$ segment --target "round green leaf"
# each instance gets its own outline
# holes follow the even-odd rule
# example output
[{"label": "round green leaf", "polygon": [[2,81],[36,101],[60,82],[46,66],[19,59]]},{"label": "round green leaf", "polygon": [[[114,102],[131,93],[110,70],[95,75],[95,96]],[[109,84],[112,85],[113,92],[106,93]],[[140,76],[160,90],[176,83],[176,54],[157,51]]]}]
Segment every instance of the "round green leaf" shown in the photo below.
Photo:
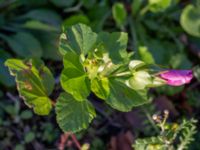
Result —
[{"label": "round green leaf", "polygon": [[61,129],[65,132],[77,132],[88,127],[90,122],[91,122],[96,115],[95,110],[91,103],[85,99],[84,101],[79,101],[75,100],[72,96],[66,93],[62,93],[59,97],[56,104],[56,115],[57,121]]},{"label": "round green leaf", "polygon": [[187,5],[184,9],[181,15],[181,17],[180,22],[183,28],[187,33],[197,37],[200,37],[200,10],[192,5]]}]

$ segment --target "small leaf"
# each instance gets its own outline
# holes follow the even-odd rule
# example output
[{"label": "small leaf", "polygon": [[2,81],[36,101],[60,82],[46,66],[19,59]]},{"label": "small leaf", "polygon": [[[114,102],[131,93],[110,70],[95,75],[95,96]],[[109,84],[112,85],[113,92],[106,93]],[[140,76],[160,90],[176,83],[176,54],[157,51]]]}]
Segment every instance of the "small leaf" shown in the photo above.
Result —
[{"label": "small leaf", "polygon": [[107,77],[106,79],[105,77],[103,78],[98,79],[100,78],[94,78],[91,82],[91,88],[92,92],[94,92],[96,96],[98,96],[100,98],[106,100],[110,93],[109,85],[109,81]]},{"label": "small leaf", "polygon": [[25,110],[21,112],[20,117],[21,119],[25,119],[26,120],[32,118],[33,115],[31,111],[29,110]]},{"label": "small leaf", "polygon": [[154,64],[155,63],[154,59],[152,55],[147,48],[148,47],[140,46],[139,49],[139,54],[141,58],[141,60],[148,64]]},{"label": "small leaf", "polygon": [[132,14],[135,16],[137,14],[141,7],[143,2],[143,0],[134,0],[131,5]]},{"label": "small leaf", "polygon": [[116,80],[112,79],[108,81],[110,81],[110,94],[106,102],[107,103],[112,107],[120,111],[127,112],[131,110],[132,108],[137,106],[142,105],[149,102],[147,98],[146,90],[142,90],[136,91],[127,86],[126,84],[121,81]]},{"label": "small leaf", "polygon": [[77,132],[81,130],[86,129],[89,125],[89,124],[93,119],[96,115],[95,110],[91,103],[85,99],[83,101],[79,101],[75,100],[72,96],[66,93],[62,93],[59,97],[56,104],[56,115],[57,121],[61,129],[65,132]]},{"label": "small leaf", "polygon": [[29,29],[41,30],[46,31],[52,31],[50,32],[55,31],[59,31],[57,28],[51,25],[46,24],[36,20],[30,20],[26,22],[22,27]]},{"label": "small leaf", "polygon": [[187,33],[197,37],[200,37],[200,11],[197,7],[196,9],[193,5],[187,5],[184,9],[181,15],[181,17],[180,21],[181,25],[183,28]]},{"label": "small leaf", "polygon": [[149,4],[150,9],[149,7],[149,9],[153,12],[158,12],[166,10],[171,4],[172,2],[172,0],[148,0]]},{"label": "small leaf", "polygon": [[124,25],[126,20],[127,14],[126,10],[123,4],[124,3],[122,3],[116,2],[118,3],[114,3],[114,5],[112,7],[112,11],[113,17],[116,22],[119,26],[123,26]]},{"label": "small leaf", "polygon": [[68,52],[64,57],[64,68],[61,74],[61,84],[64,90],[69,93],[73,95],[75,99],[80,100],[86,99],[87,97],[90,93],[90,85],[89,80],[84,71],[82,64],[80,63],[79,56],[72,52]]},{"label": "small leaf", "polygon": [[28,132],[25,136],[25,142],[28,143],[29,143],[35,139],[35,133],[30,131],[31,132]]},{"label": "small leaf", "polygon": [[86,55],[89,51],[93,50],[97,39],[97,34],[92,31],[91,28],[83,24],[79,23],[79,24],[74,25],[69,28],[67,28],[65,33],[62,34],[60,38],[60,45],[59,49],[62,55],[63,53],[63,56],[66,52],[71,51],[76,53],[80,55],[81,54],[82,54]]}]

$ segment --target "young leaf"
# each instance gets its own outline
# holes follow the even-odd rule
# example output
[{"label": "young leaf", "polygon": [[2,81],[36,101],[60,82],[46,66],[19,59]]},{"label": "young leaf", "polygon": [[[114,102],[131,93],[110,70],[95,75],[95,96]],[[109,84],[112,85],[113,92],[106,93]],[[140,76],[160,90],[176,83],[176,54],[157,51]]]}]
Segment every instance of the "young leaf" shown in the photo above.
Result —
[{"label": "young leaf", "polygon": [[61,84],[64,90],[69,93],[73,95],[75,99],[79,100],[80,101],[86,99],[87,97],[90,93],[90,83],[86,73],[84,71],[82,64],[80,63],[79,56],[76,54],[72,52],[68,52],[64,57],[64,68],[61,74]]},{"label": "young leaf", "polygon": [[141,58],[141,60],[148,64],[154,64],[155,63],[154,59],[152,55],[147,48],[147,47],[142,46],[140,47],[139,48],[139,54]]},{"label": "young leaf", "polygon": [[60,38],[60,45],[59,49],[62,54],[64,55],[66,52],[71,51],[76,53],[80,55],[81,54],[82,54],[86,55],[89,51],[93,50],[97,39],[97,34],[92,31],[91,28],[83,24],[79,23],[79,24],[74,25],[69,28],[67,28],[66,33],[63,33]]},{"label": "young leaf", "polygon": [[91,122],[96,115],[95,110],[91,103],[85,99],[86,100],[80,101],[75,100],[72,96],[66,93],[61,93],[61,94],[58,99],[56,105],[56,115],[57,121],[60,127],[64,132],[69,132],[67,131],[73,132],[77,132],[88,127],[90,122]]},{"label": "young leaf", "polygon": [[112,11],[113,17],[116,22],[120,27],[124,25],[126,20],[127,14],[126,10],[123,4],[118,2],[119,3],[115,3],[112,8]]},{"label": "young leaf", "polygon": [[112,107],[120,111],[127,112],[131,110],[133,108],[131,107],[138,106],[144,104],[148,102],[146,91],[144,90],[137,91],[132,89],[126,85],[121,81],[119,81],[115,79],[110,79],[110,94],[106,102],[107,103]]},{"label": "young leaf", "polygon": [[149,6],[151,11],[154,12],[158,12],[163,11],[169,7],[171,5],[172,1],[173,0],[149,0],[148,3],[149,1]]},{"label": "young leaf", "polygon": [[108,99],[107,98],[110,93],[109,85],[109,81],[107,77],[106,79],[105,77],[100,79],[98,78],[94,78],[91,82],[91,88],[92,92],[94,92],[96,96],[98,96],[100,98],[106,100],[104,99]]},{"label": "young leaf", "polygon": [[5,63],[5,64],[9,69],[12,72],[10,73],[16,77],[16,79],[17,87],[20,95],[28,106],[33,108],[35,113],[41,115],[48,115],[52,107],[51,102],[51,101],[48,97],[51,93],[53,89],[54,85],[54,80],[53,76],[50,71],[41,61],[37,61],[31,60],[27,62],[23,62],[22,60],[16,59],[8,59]]}]

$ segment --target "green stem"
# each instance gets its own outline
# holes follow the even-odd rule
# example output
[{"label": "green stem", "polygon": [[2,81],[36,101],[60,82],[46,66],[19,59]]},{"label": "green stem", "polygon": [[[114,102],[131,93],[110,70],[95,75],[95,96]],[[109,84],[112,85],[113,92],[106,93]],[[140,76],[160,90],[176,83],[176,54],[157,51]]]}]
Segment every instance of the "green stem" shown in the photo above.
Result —
[{"label": "green stem", "polygon": [[149,9],[149,5],[147,5],[140,11],[139,15],[142,17],[147,13]]},{"label": "green stem", "polygon": [[150,123],[156,132],[159,133],[159,129],[158,128],[155,124],[151,116],[150,117],[150,113],[144,108],[142,108],[142,110],[145,114]]},{"label": "green stem", "polygon": [[132,39],[132,46],[134,51],[137,52],[138,48],[137,33],[136,35],[135,25],[132,18],[130,17],[129,16],[128,21],[130,27]]}]

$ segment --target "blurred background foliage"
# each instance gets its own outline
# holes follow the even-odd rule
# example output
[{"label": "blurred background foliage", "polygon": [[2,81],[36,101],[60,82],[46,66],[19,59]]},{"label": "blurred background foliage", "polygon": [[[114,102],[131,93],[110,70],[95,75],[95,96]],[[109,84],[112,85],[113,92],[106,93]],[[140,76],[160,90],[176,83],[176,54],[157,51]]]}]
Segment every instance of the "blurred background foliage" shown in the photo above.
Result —
[{"label": "blurred background foliage", "polygon": [[[157,131],[151,117],[155,113],[168,109],[170,113],[169,121],[179,122],[181,118],[189,118],[193,117],[199,120],[200,110],[200,65],[200,0],[178,0],[125,0],[121,1],[113,0],[0,0],[0,145],[0,149],[7,150],[13,149],[17,150],[30,149],[57,149],[61,132],[58,126],[55,122],[55,117],[53,114],[48,117],[39,117],[35,115],[24,105],[22,101],[17,95],[14,79],[9,74],[7,69],[4,65],[5,60],[12,57],[19,58],[41,58],[54,73],[57,84],[57,90],[52,97],[56,97],[59,90],[58,75],[62,68],[62,58],[58,50],[58,43],[60,33],[70,26],[77,23],[83,23],[91,26],[94,31],[98,32],[103,30],[108,31],[121,31],[128,32],[129,36],[128,51],[134,51],[134,58],[142,60],[149,64],[154,63],[158,64],[158,69],[160,64],[163,68],[184,69],[193,69],[195,77],[190,85],[182,87],[171,87],[167,86],[149,91],[153,103],[136,109],[128,113],[122,113],[109,108],[102,103],[95,103],[99,117],[94,121],[89,129],[77,135],[81,143],[89,143],[91,149],[100,150],[109,148],[113,150],[122,149],[131,149],[130,140],[132,144],[136,139],[156,135]],[[200,133],[195,134],[195,140],[189,149],[196,149],[200,140]],[[75,149],[73,144],[68,143],[68,149]]]}]

